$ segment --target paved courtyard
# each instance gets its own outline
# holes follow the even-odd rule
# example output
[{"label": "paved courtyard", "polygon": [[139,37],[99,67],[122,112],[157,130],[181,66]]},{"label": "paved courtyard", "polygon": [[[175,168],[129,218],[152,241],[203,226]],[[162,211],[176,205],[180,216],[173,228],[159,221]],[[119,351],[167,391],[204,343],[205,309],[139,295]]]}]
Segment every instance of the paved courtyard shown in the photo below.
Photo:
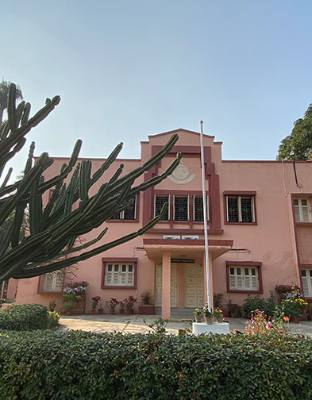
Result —
[{"label": "paved courtyard", "polygon": [[[136,333],[147,333],[152,330],[144,323],[144,318],[147,324],[151,324],[161,316],[157,315],[148,316],[138,315],[124,315],[120,314],[114,315],[104,314],[102,315],[84,315],[62,316],[60,320],[60,329],[67,330],[78,330],[96,332],[113,332]],[[181,317],[179,318],[175,318],[167,324],[167,332],[173,334],[178,334],[178,329],[191,329],[191,319]],[[298,324],[290,323],[289,327],[292,333],[297,334],[303,334],[312,337],[312,322],[308,321],[303,321]],[[236,330],[244,331],[247,320],[242,318],[228,318],[230,331]]]}]

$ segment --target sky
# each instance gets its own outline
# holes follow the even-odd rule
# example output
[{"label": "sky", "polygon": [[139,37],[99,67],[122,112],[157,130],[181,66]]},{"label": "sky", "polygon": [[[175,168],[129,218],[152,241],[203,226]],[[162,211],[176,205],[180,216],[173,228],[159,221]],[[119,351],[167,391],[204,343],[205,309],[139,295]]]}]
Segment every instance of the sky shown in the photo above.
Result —
[{"label": "sky", "polygon": [[[200,120],[204,120],[204,133],[215,136],[215,140],[223,142],[223,160],[275,160],[281,139],[291,133],[293,122],[302,116],[312,101],[312,23],[312,0],[198,0],[194,1],[174,0],[93,0],[88,2],[79,0],[54,1],[30,0],[2,0],[1,5],[1,47],[0,78],[20,84],[25,100],[32,104],[32,114],[44,105],[46,97],[61,96],[61,103],[45,120],[28,135],[28,146],[33,139],[36,143],[36,156],[46,151],[52,156],[69,156],[77,138],[84,140],[80,157],[105,158],[119,142],[125,142],[121,158],[140,158],[140,141],[148,140],[148,136],[180,128],[199,131]],[[21,170],[28,151],[26,146],[12,165]]]}]

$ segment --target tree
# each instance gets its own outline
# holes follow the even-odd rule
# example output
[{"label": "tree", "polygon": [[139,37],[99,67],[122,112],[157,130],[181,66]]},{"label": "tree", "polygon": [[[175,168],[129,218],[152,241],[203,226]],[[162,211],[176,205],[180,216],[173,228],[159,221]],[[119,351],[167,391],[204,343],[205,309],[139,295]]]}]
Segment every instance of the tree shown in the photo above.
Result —
[{"label": "tree", "polygon": [[[0,239],[0,282],[13,277],[17,279],[36,276],[55,271],[91,257],[138,236],[144,233],[161,219],[162,214],[151,221],[141,229],[111,242],[102,244],[83,253],[79,252],[95,244],[102,239],[108,229],[103,230],[99,236],[82,245],[77,241],[78,237],[100,226],[107,220],[130,205],[135,195],[157,184],[170,175],[180,162],[181,154],[161,176],[156,176],[146,182],[136,185],[137,178],[157,164],[176,143],[178,136],[174,134],[164,148],[142,166],[123,176],[123,164],[119,166],[109,181],[102,184],[97,194],[90,195],[90,190],[112,164],[122,149],[122,142],[118,145],[98,170],[91,175],[91,161],[83,161],[77,164],[77,159],[82,143],[78,140],[68,163],[63,165],[59,174],[48,180],[44,181],[44,171],[52,165],[53,159],[44,152],[33,166],[34,143],[31,144],[28,158],[25,167],[23,177],[13,184],[8,184],[12,169],[9,170],[0,188],[0,226],[10,223],[8,228]],[[6,164],[25,144],[25,135],[45,118],[60,102],[59,96],[46,100],[46,105],[30,119],[30,104],[23,101],[16,107],[17,90],[15,85],[11,83],[8,104],[8,120],[0,127],[0,179]],[[28,213],[29,232],[22,241],[19,240],[26,209]],[[53,192],[47,204],[43,206],[43,194],[53,188]],[[8,221],[13,212],[15,219]],[[73,204],[80,204],[74,210]],[[167,205],[163,208],[162,213],[166,210]],[[68,177],[69,183],[64,182]]]},{"label": "tree", "polygon": [[294,122],[294,127],[291,134],[282,140],[279,147],[277,159],[280,160],[312,160],[312,104],[310,104],[307,110],[304,115],[304,119],[303,117]]},{"label": "tree", "polygon": [[[7,107],[8,97],[10,82],[4,81],[4,78],[3,80],[0,84],[0,126],[2,125],[3,121],[3,113],[4,111]],[[21,89],[17,86],[16,89],[16,98],[19,99],[23,99],[23,97]]]}]

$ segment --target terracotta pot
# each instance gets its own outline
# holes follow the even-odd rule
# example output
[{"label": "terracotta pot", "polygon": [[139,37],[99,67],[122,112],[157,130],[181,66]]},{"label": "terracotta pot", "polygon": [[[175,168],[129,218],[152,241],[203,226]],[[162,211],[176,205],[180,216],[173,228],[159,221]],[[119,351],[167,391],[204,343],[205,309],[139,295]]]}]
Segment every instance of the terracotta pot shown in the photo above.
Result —
[{"label": "terracotta pot", "polygon": [[120,314],[124,314],[125,312],[125,310],[124,309],[120,309]]},{"label": "terracotta pot", "polygon": [[236,318],[236,313],[230,313],[230,317],[232,318]]},{"label": "terracotta pot", "polygon": [[115,310],[112,310],[111,308],[110,313],[112,315],[116,314],[115,313]]},{"label": "terracotta pot", "polygon": [[69,316],[73,313],[71,311],[67,311],[65,312],[66,316]]},{"label": "terracotta pot", "polygon": [[205,320],[204,319],[203,315],[196,315],[195,313],[195,322],[200,323],[201,323]]},{"label": "terracotta pot", "polygon": [[207,325],[208,323],[209,325],[213,323],[213,319],[212,316],[208,316],[204,315],[204,319]]},{"label": "terracotta pot", "polygon": [[101,307],[99,310],[98,308],[98,314],[103,314],[103,310],[104,311]]},{"label": "terracotta pot", "polygon": [[147,305],[143,304],[141,305],[139,305],[139,314],[144,315],[154,315],[155,313],[154,309],[154,305],[149,305],[151,304]]},{"label": "terracotta pot", "polygon": [[133,314],[133,309],[126,309],[125,312],[126,315],[130,315]]},{"label": "terracotta pot", "polygon": [[219,316],[217,317],[216,318],[216,319],[218,323],[222,323],[223,321],[223,316]]},{"label": "terracotta pot", "polygon": [[301,319],[299,318],[295,318],[295,316],[292,320],[292,322],[296,323],[300,323]]},{"label": "terracotta pot", "polygon": [[91,315],[95,315],[96,310],[95,309],[91,309],[91,313],[90,311]]}]

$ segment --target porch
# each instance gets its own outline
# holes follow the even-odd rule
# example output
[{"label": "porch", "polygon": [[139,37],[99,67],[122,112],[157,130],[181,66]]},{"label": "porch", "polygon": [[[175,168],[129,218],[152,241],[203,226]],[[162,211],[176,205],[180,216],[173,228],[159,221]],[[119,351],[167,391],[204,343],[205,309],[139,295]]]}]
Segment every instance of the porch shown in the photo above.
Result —
[{"label": "porch", "polygon": [[[155,264],[155,304],[157,311],[161,310],[161,316],[165,319],[172,319],[171,312],[178,313],[182,310],[180,314],[185,314],[188,320],[190,315],[196,307],[202,307],[208,302],[207,291],[206,261],[205,252],[204,240],[144,239],[144,248],[148,256]],[[209,245],[210,301],[213,306],[213,261],[217,258],[231,249],[233,244],[233,240],[209,240],[208,247]]]}]

